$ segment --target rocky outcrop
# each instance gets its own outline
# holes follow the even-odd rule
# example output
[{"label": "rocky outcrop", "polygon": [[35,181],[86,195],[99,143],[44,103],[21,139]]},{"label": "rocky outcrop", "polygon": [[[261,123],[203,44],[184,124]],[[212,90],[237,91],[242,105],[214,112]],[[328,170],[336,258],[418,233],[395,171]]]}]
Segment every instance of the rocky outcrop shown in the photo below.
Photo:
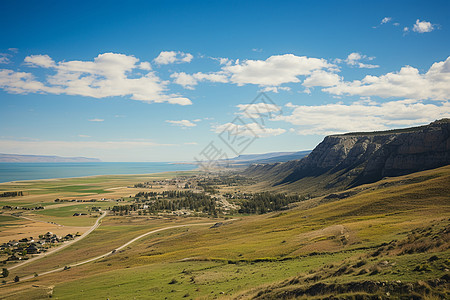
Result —
[{"label": "rocky outcrop", "polygon": [[[346,187],[378,181],[384,177],[398,176],[443,166],[450,164],[450,119],[443,119],[424,126],[380,132],[354,133],[328,136],[304,159],[284,163],[252,166],[246,172],[258,174],[258,172],[267,176],[278,176],[278,184],[291,183],[307,177],[314,177],[326,174],[338,174],[341,179],[347,183]],[[282,179],[278,174],[284,174]]]}]

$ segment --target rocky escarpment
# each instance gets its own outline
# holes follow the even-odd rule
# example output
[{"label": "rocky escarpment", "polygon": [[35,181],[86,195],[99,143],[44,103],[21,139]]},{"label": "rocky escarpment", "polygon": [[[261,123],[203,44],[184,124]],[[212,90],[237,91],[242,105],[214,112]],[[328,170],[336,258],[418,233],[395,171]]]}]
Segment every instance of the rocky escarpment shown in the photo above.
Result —
[{"label": "rocky escarpment", "polygon": [[328,136],[304,159],[285,163],[262,165],[254,165],[247,169],[247,174],[264,174],[265,177],[272,176],[277,179],[277,184],[293,183],[304,178],[321,176],[325,174],[336,175],[330,182],[331,185],[344,184],[348,187],[377,181],[385,177],[398,176],[443,166],[450,164],[450,119],[443,119],[424,126],[380,132],[354,133]]}]

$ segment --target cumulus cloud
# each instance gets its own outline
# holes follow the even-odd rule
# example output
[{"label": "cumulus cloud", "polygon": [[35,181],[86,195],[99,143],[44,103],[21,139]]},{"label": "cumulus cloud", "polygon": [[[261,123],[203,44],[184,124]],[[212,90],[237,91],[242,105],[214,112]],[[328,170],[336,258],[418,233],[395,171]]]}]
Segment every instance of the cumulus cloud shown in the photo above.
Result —
[{"label": "cumulus cloud", "polygon": [[290,115],[277,116],[274,120],[285,121],[297,126],[296,132],[301,135],[311,135],[313,134],[326,135],[349,132],[362,131],[371,131],[384,130],[401,127],[405,127],[419,125],[450,116],[450,102],[445,102],[438,104],[426,104],[418,102],[414,100],[392,101],[378,104],[370,101],[359,101],[348,105],[340,103],[315,106],[299,106],[291,105],[294,109]]},{"label": "cumulus cloud", "polygon": [[312,74],[305,79],[302,85],[306,87],[311,87],[318,86],[325,87],[334,86],[336,85],[342,80],[340,76],[334,73],[329,72],[322,70],[319,70],[312,72]]},{"label": "cumulus cloud", "polygon": [[160,65],[164,65],[174,63],[181,63],[185,62],[188,63],[193,59],[193,55],[189,54],[191,53],[186,53],[178,51],[162,51],[158,56],[158,57],[154,59],[155,63],[159,64]]},{"label": "cumulus cloud", "polygon": [[385,98],[392,97],[419,99],[444,100],[450,99],[450,57],[443,61],[434,63],[426,73],[421,74],[418,69],[410,66],[402,67],[399,72],[394,72],[379,76],[366,75],[362,80],[358,80],[347,82],[342,81],[335,86],[325,88],[322,90],[335,95],[349,95],[372,96],[377,96]]},{"label": "cumulus cloud", "polygon": [[179,84],[188,89],[193,89],[195,85],[202,81],[218,82],[223,83],[233,83],[242,86],[248,84],[253,84],[262,87],[262,91],[270,91],[276,93],[281,90],[289,91],[290,87],[280,86],[287,83],[296,83],[301,82],[300,76],[306,76],[317,70],[327,70],[331,71],[336,69],[336,66],[328,62],[324,59],[315,58],[311,58],[304,56],[298,56],[291,54],[269,56],[266,60],[247,60],[241,61],[238,59],[234,61],[226,58],[212,58],[219,61],[222,66],[220,71],[216,72],[206,73],[199,72],[194,74],[187,74],[183,72],[175,73],[171,75],[175,83]]},{"label": "cumulus cloud", "polygon": [[223,133],[221,132],[226,131],[233,135],[246,136],[267,137],[280,135],[286,132],[286,130],[281,128],[268,128],[261,125],[257,123],[249,123],[244,125],[231,123],[227,123],[212,127],[213,131],[217,133]]},{"label": "cumulus cloud", "polygon": [[364,59],[368,60],[372,60],[375,58],[373,57],[369,57],[365,55],[356,52],[352,52],[354,53],[349,54],[347,58],[345,60],[346,63],[351,66],[356,66],[360,68],[376,68],[380,67],[378,65],[368,64],[366,64],[359,61]]},{"label": "cumulus cloud", "polygon": [[194,127],[198,125],[188,120],[166,120],[166,122],[171,124],[175,126],[179,126],[183,128]]},{"label": "cumulus cloud", "polygon": [[414,24],[412,29],[414,32],[423,33],[430,32],[434,30],[435,28],[435,26],[429,22],[425,21],[421,21],[418,19],[417,19],[415,24]]},{"label": "cumulus cloud", "polygon": [[27,56],[24,60],[24,63],[29,66],[33,67],[37,67],[50,68],[55,67],[55,63],[52,58],[51,58],[47,55],[29,55],[31,56]]},{"label": "cumulus cloud", "polygon": [[180,72],[178,73],[174,73],[169,76],[174,79],[174,83],[178,84],[188,89],[194,89],[194,86],[198,84],[198,82],[204,81],[217,82],[225,83],[228,82],[227,76],[224,72],[206,73],[198,72],[194,74],[187,74],[184,72]]},{"label": "cumulus cloud", "polygon": [[[47,76],[45,81],[37,79],[32,73],[20,72],[4,69],[0,71],[0,88],[12,93],[45,93],[75,95],[97,98],[101,98],[117,96],[128,96],[132,99],[147,102],[155,102],[159,103],[166,102],[174,104],[186,105],[193,104],[189,99],[176,94],[167,93],[168,81],[163,81],[152,71],[149,62],[140,62],[136,57],[113,53],[99,54],[93,61],[66,61],[56,62],[47,55],[35,55],[27,56],[24,61],[27,66],[43,68],[56,73]],[[148,71],[142,76],[141,71]]]},{"label": "cumulus cloud", "polygon": [[334,66],[326,61],[325,59],[311,58],[304,56],[298,56],[291,54],[286,54],[284,55],[277,55],[271,56],[265,60],[246,60],[242,62],[236,61],[233,65],[224,66],[222,69],[230,74],[230,82],[234,83],[240,86],[247,84],[253,84],[263,86],[279,86],[285,83],[295,83],[300,82],[299,76],[309,75],[312,71],[326,68],[330,68]]}]

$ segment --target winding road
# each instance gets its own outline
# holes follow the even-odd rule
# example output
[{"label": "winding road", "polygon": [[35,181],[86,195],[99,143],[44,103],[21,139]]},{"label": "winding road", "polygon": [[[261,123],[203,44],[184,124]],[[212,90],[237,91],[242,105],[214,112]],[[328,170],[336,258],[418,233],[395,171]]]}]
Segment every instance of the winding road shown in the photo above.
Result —
[{"label": "winding road", "polygon": [[[193,226],[200,226],[213,225],[217,222],[211,222],[207,223],[202,223],[190,224],[178,225],[170,226],[149,231],[136,237],[124,244],[112,251],[108,251],[107,253],[76,263],[72,264],[68,264],[67,266],[55,269],[37,274],[39,276],[45,275],[64,270],[67,267],[73,267],[78,266],[101,259],[111,255],[125,248],[131,244],[144,237],[155,233],[171,229]],[[104,217],[105,213],[97,220],[96,224],[91,229],[81,236],[79,240],[83,237],[91,232],[98,227],[100,219]],[[21,277],[21,281],[31,279],[37,275],[30,275],[22,278]],[[14,268],[24,265],[24,263],[14,266]],[[25,262],[26,263],[31,262],[31,258],[29,261]],[[55,250],[50,253],[56,252]],[[36,257],[37,260],[40,257]],[[232,219],[228,221],[235,220]],[[68,243],[65,247],[69,245]],[[48,255],[49,253],[45,253]]]},{"label": "winding road", "polygon": [[83,239],[87,236],[93,231],[99,227],[101,223],[100,224],[101,219],[105,217],[106,215],[106,211],[102,213],[102,215],[96,220],[95,224],[79,237],[71,241],[67,242],[64,243],[56,248],[53,249],[39,255],[20,263],[15,265],[8,268],[10,270],[12,270],[30,263],[40,259],[54,253],[59,251]]}]

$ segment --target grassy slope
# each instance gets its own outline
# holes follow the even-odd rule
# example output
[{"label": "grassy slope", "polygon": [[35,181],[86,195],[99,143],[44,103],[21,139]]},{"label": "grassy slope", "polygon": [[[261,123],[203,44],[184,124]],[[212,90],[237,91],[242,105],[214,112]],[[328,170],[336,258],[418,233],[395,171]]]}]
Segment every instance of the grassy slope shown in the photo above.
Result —
[{"label": "grassy slope", "polygon": [[[81,293],[86,299],[108,297],[115,299],[140,298],[202,298],[227,297],[240,294],[244,297],[254,296],[272,286],[268,296],[280,290],[298,288],[310,283],[302,281],[308,273],[320,275],[323,282],[335,281],[342,282],[368,280],[393,280],[412,281],[438,278],[446,274],[444,266],[449,264],[448,242],[423,254],[413,253],[400,256],[394,253],[385,253],[375,256],[367,255],[379,249],[383,243],[407,239],[412,229],[434,225],[436,231],[449,226],[450,206],[450,166],[391,179],[357,188],[354,196],[335,201],[319,198],[306,201],[289,211],[258,216],[245,217],[228,225],[213,229],[203,227],[173,230],[157,236],[149,236],[125,250],[101,261],[39,278],[32,282],[26,282],[0,288],[0,293],[21,298],[48,293],[50,289],[58,299],[69,299]],[[66,249],[53,257],[56,266],[85,257],[91,257],[103,250],[108,250],[153,226],[162,227],[167,223],[174,223],[164,220],[152,221],[125,219],[122,224],[112,218],[106,220],[103,229],[81,242],[77,249]],[[331,277],[327,275],[341,267],[354,265],[361,260],[367,261],[365,265],[354,269],[352,273]],[[366,267],[371,273],[384,259],[395,265],[372,275],[366,274],[354,275]],[[26,272],[30,273],[48,268],[46,263],[28,265]],[[297,278],[298,282],[291,285],[279,282],[287,278]],[[431,263],[426,262],[434,253],[438,252],[438,261]],[[414,271],[415,266],[427,263],[426,271]],[[170,285],[173,278],[176,282]]]}]

